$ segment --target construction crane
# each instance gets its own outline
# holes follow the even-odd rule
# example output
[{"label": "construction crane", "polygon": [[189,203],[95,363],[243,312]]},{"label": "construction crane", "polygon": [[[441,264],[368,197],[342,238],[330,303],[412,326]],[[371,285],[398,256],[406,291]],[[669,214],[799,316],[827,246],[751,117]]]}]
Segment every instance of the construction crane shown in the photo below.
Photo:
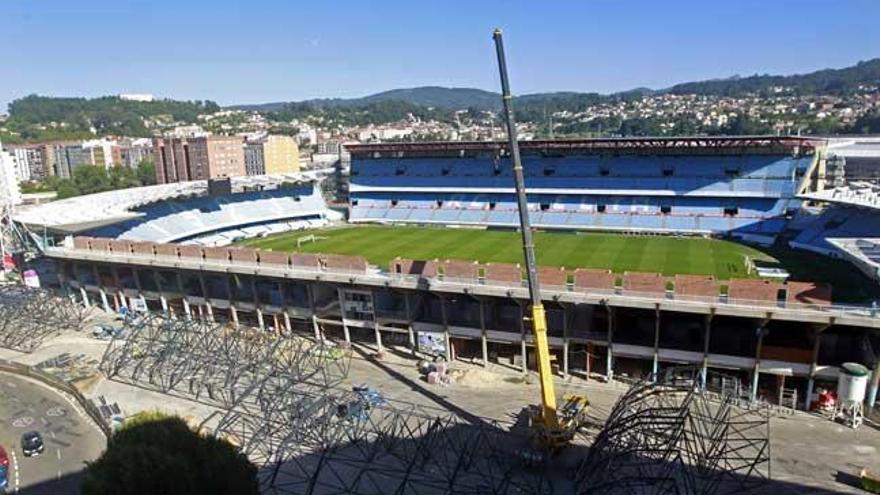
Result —
[{"label": "construction crane", "polygon": [[530,302],[531,317],[541,388],[541,407],[531,414],[531,425],[535,440],[541,447],[553,452],[569,443],[586,418],[586,413],[589,402],[587,397],[567,394],[563,399],[564,404],[560,411],[557,407],[550,352],[548,343],[546,317],[540,293],[533,237],[530,222],[523,170],[519,150],[501,30],[496,28],[493,35],[498,61],[502,90],[502,97],[516,192],[522,242],[526,268]]}]

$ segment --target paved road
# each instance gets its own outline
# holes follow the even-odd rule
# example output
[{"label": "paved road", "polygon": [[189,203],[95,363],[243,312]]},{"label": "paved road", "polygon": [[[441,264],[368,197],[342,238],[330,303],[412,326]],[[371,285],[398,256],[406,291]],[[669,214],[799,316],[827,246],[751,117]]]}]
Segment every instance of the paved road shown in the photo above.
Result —
[{"label": "paved road", "polygon": [[[96,459],[106,446],[105,438],[65,397],[46,386],[11,374],[0,373],[0,443],[10,454],[12,467],[10,474],[10,492],[28,495],[59,494],[78,494],[79,475],[85,466],[85,462]],[[32,430],[40,431],[44,439],[45,451],[40,456],[25,458],[22,453],[20,443],[21,433]]]}]

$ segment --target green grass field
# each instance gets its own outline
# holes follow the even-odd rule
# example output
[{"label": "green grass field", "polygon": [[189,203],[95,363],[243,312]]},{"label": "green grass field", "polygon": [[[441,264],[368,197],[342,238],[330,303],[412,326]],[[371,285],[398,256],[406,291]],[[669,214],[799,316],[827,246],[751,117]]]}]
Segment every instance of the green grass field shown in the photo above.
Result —
[{"label": "green grass field", "polygon": [[[745,257],[784,268],[792,275],[792,279],[831,283],[835,302],[862,302],[880,298],[880,290],[851,264],[808,252],[777,248],[756,248],[724,240],[689,237],[657,236],[637,236],[609,233],[563,233],[537,232],[535,236],[538,265],[610,269],[618,274],[627,271],[658,272],[670,276],[677,274],[713,275],[719,280],[754,277],[746,272]],[[426,260],[433,259],[454,259],[492,262],[523,263],[520,236],[515,231],[391,226],[350,226],[339,228],[293,232],[243,241],[238,245],[280,251],[359,255],[385,270],[395,257]],[[297,240],[309,235],[319,236],[318,241],[305,243],[297,250]]]},{"label": "green grass field", "polygon": [[[698,274],[713,275],[720,279],[749,277],[746,272],[745,257],[770,260],[768,256],[752,248],[726,241],[698,238],[682,238],[663,236],[631,236],[597,233],[552,233],[538,232],[535,237],[537,258],[539,265],[596,268],[609,268],[615,272],[633,271],[660,272],[665,275],[684,274]],[[522,263],[522,251],[519,233],[511,231],[488,231],[469,229],[364,226],[315,231],[287,233],[271,237],[246,240],[242,244],[251,247],[284,251],[296,251],[297,239],[312,234],[327,238],[303,244],[298,251],[358,255],[363,256],[371,263],[387,268],[389,261],[397,256],[414,259],[456,259],[492,262]]]}]

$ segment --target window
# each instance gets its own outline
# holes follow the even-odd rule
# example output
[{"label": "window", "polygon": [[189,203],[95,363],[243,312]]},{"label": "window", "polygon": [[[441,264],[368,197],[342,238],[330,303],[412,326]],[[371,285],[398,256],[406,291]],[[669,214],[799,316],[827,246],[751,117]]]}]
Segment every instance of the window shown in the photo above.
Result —
[{"label": "window", "polygon": [[665,167],[662,171],[663,176],[666,177],[670,177],[674,175],[674,168],[670,167]]},{"label": "window", "polygon": [[541,203],[540,206],[540,210],[542,211],[546,211],[550,209],[550,204],[548,203]]},{"label": "window", "polygon": [[610,170],[606,167],[601,167],[599,172],[600,174],[600,176],[606,176],[610,175]]},{"label": "window", "polygon": [[724,215],[730,216],[734,216],[738,215],[738,207],[734,206],[729,206],[731,207],[725,207],[723,211]]},{"label": "window", "polygon": [[672,207],[669,205],[662,205],[660,208],[660,212],[663,214],[667,214],[671,213],[671,211]]},{"label": "window", "polygon": [[351,202],[351,205],[354,206],[358,206],[358,201],[357,199],[353,199]]},{"label": "window", "polygon": [[441,171],[442,176],[448,176],[450,172],[450,169],[447,167],[443,167]]},{"label": "window", "polygon": [[598,204],[597,207],[597,212],[600,213],[605,213],[606,209],[606,205],[602,204]]},{"label": "window", "polygon": [[406,171],[405,167],[398,167],[395,171],[395,175],[398,176],[404,175],[406,172]]},{"label": "window", "polygon": [[549,167],[545,167],[544,170],[544,176],[551,176],[555,174],[555,168]]},{"label": "window", "polygon": [[398,200],[396,199],[392,199],[391,202],[391,206],[393,207],[397,206],[398,202]]}]

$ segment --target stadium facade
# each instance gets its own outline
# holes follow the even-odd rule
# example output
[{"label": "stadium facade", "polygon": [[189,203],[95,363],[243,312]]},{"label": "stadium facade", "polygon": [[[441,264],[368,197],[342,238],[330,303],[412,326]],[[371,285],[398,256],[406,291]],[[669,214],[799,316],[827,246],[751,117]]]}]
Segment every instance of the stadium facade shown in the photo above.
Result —
[{"label": "stadium facade", "polygon": [[[363,257],[276,252],[218,246],[217,237],[259,222],[277,222],[259,200],[285,204],[285,222],[297,218],[332,219],[332,212],[301,183],[288,193],[239,193],[238,199],[196,197],[140,205],[138,215],[88,229],[69,243],[46,249],[46,255],[56,262],[59,283],[80,301],[114,311],[124,306],[254,326],[281,333],[297,332],[378,346],[435,342],[452,358],[491,361],[526,370],[534,364],[529,322],[524,318],[528,297],[518,265],[460,260],[395,260],[387,267],[370,266]],[[782,283],[764,280],[717,281],[709,277],[647,273],[612,274],[609,270],[541,267],[540,278],[548,314],[550,342],[559,374],[646,376],[663,368],[684,363],[741,373],[744,398],[798,396],[802,406],[817,382],[834,383],[841,363],[855,361],[876,368],[880,321],[873,307],[833,305],[830,288],[807,281]],[[738,237],[757,242],[783,242],[806,194],[822,191],[825,155],[821,141],[795,138],[681,139],[608,140],[523,143],[533,221],[539,228],[620,230]],[[352,146],[350,217],[351,222],[470,225],[504,228],[514,225],[515,204],[503,143],[430,143],[426,144]],[[225,224],[211,215],[224,215]]]}]

